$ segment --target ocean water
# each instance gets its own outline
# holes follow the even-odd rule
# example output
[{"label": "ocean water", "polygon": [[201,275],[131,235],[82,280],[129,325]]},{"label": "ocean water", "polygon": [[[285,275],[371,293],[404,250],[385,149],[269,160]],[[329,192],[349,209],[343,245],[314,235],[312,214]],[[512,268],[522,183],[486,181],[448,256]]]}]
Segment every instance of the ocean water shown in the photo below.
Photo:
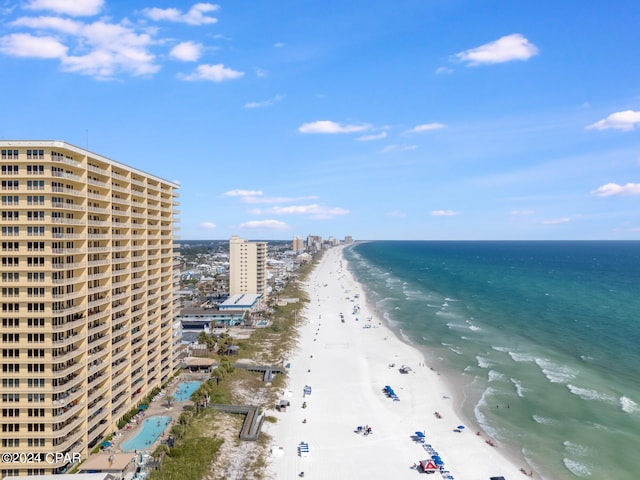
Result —
[{"label": "ocean water", "polygon": [[461,392],[458,402],[467,419],[499,442],[499,447],[523,457],[538,478],[550,480],[601,479],[636,480],[640,477],[640,242],[491,242],[396,242],[378,241],[357,244],[344,250],[351,270],[366,289],[369,301],[396,328],[413,343],[425,350],[431,365],[453,378]]}]

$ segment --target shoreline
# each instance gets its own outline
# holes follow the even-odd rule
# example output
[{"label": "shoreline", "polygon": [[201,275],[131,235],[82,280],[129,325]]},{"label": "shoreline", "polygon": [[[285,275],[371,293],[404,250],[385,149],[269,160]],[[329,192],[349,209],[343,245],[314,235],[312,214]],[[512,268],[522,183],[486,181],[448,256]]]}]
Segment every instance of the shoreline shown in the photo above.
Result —
[{"label": "shoreline", "polygon": [[[274,411],[278,422],[265,429],[272,437],[272,454],[267,471],[274,478],[293,478],[303,472],[310,478],[359,478],[366,474],[368,478],[413,478],[422,472],[414,465],[432,456],[423,444],[431,444],[444,462],[445,474],[437,473],[435,478],[467,479],[500,476],[511,479],[524,477],[521,468],[503,449],[490,446],[485,434],[477,435],[475,427],[463,424],[462,398],[449,377],[427,366],[428,357],[422,348],[405,338],[399,328],[395,330],[370,302],[363,286],[355,281],[343,256],[343,246],[327,250],[303,286],[310,297],[298,328],[299,338],[298,347],[287,360],[291,365],[286,389],[281,394],[282,399],[291,402],[287,411]],[[392,386],[399,400],[395,401],[383,394],[384,385]],[[357,434],[358,426],[371,427],[372,435]],[[309,454],[297,452],[301,441],[308,446]],[[420,443],[417,432],[423,432],[426,442]],[[405,365],[411,369],[407,374],[398,372]],[[304,394],[304,386],[311,386],[311,393]]]}]

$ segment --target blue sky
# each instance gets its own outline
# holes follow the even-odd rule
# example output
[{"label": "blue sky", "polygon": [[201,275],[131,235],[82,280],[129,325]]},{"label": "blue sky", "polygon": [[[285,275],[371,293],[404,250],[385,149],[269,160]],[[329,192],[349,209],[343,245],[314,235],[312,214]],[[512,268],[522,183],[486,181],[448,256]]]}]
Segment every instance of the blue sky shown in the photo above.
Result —
[{"label": "blue sky", "polygon": [[182,239],[225,239],[235,234],[248,239],[284,239],[311,234],[362,239],[640,239],[640,1],[465,0],[244,0],[196,3],[170,1],[46,0],[0,1],[1,135],[3,139],[60,139],[180,184],[180,235]]}]

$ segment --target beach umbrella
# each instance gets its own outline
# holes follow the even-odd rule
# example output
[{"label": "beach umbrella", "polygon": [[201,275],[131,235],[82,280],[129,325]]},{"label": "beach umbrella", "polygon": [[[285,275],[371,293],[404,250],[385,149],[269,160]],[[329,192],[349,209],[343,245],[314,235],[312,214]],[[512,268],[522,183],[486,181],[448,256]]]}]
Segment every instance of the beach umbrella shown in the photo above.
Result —
[{"label": "beach umbrella", "polygon": [[138,407],[140,411],[145,410],[148,408],[148,405],[141,405]]},{"label": "beach umbrella", "polygon": [[466,428],[462,425],[460,425],[456,428],[461,429],[463,429]]},{"label": "beach umbrella", "polygon": [[426,437],[425,436],[424,433],[420,431],[416,431],[415,433],[417,437],[422,438]]},{"label": "beach umbrella", "polygon": [[108,447],[112,446],[112,443],[108,441],[106,441],[102,443],[103,448],[104,447]]}]

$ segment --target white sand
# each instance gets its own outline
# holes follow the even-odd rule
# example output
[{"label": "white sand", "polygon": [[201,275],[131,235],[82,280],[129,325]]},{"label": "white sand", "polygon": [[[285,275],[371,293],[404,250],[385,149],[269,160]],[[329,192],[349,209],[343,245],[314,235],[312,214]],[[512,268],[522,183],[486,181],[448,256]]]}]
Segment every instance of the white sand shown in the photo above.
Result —
[{"label": "white sand", "polygon": [[[500,446],[492,447],[486,443],[487,437],[467,428],[458,433],[453,431],[462,423],[453,406],[452,394],[442,376],[428,367],[421,352],[398,339],[367,306],[363,290],[347,270],[341,247],[329,249],[306,283],[310,301],[308,307],[300,315],[300,348],[292,354],[287,391],[281,397],[292,402],[287,411],[273,413],[278,419],[277,424],[266,424],[266,431],[273,436],[273,449],[281,448],[282,455],[270,457],[269,473],[276,479],[294,479],[303,471],[309,479],[402,479],[423,476],[437,480],[450,475],[456,480],[488,480],[492,476],[503,476],[508,480],[528,478],[501,453]],[[439,472],[427,476],[412,466],[431,456],[414,437],[417,430],[426,432],[426,443],[432,445],[444,462],[444,468],[451,473],[444,475]],[[373,434],[366,436],[353,432],[359,424],[372,426]],[[391,386],[400,400],[395,402],[382,392],[385,385]],[[299,442],[309,443],[309,457],[301,457],[298,453]],[[414,372],[403,374],[398,371],[402,365],[409,365]],[[305,385],[311,386],[313,392],[305,398],[303,394]],[[359,314],[353,314],[354,305],[360,306]],[[341,322],[340,313],[344,314],[345,323]],[[305,400],[308,408],[301,408]],[[435,418],[438,411],[442,419]]]}]

